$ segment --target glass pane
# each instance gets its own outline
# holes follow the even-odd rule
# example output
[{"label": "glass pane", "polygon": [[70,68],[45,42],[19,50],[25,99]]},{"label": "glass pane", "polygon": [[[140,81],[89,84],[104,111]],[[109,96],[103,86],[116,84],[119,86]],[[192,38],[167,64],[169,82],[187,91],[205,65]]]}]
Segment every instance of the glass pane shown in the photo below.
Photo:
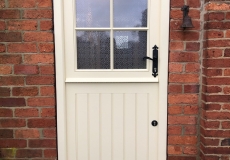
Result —
[{"label": "glass pane", "polygon": [[76,0],[76,26],[79,27],[109,27],[110,25],[110,0]]},{"label": "glass pane", "polygon": [[142,58],[146,56],[147,48],[147,32],[145,31],[115,31],[114,34],[115,43],[114,46],[114,68],[117,69],[145,69],[146,67],[146,61],[142,60],[144,59]]},{"label": "glass pane", "polygon": [[114,27],[147,27],[147,0],[114,0]]},{"label": "glass pane", "polygon": [[77,31],[77,68],[80,69],[109,69],[110,67],[110,32],[106,31]]}]

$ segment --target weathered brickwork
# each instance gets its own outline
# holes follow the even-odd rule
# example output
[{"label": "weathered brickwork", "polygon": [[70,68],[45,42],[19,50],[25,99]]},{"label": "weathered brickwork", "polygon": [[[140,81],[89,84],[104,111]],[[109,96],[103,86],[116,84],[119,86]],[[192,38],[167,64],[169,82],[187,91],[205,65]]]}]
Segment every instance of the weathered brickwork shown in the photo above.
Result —
[{"label": "weathered brickwork", "polygon": [[[200,61],[201,49],[202,45],[200,42],[202,38],[201,29],[201,0],[171,0],[170,23],[170,27],[169,68],[168,105],[168,160],[195,160],[198,158],[199,148],[198,144],[199,138],[198,133],[199,129],[199,120],[198,116],[199,112],[199,99],[200,77]],[[181,7],[186,4],[190,6],[189,16],[192,17],[194,28],[184,30],[181,28],[183,11],[181,11]]]},{"label": "weathered brickwork", "polygon": [[57,158],[56,147],[56,133],[55,102],[54,52],[52,10],[52,0],[0,0],[0,159],[10,159],[25,160],[29,159],[38,160],[53,160]]},{"label": "weathered brickwork", "polygon": [[200,150],[201,160],[229,160],[230,158],[230,100],[230,86],[229,88],[230,80],[230,53],[230,39],[230,1],[209,1],[204,6],[204,17],[205,21],[204,26],[204,39],[203,58],[202,71],[203,69],[202,82],[202,108],[200,126]]}]

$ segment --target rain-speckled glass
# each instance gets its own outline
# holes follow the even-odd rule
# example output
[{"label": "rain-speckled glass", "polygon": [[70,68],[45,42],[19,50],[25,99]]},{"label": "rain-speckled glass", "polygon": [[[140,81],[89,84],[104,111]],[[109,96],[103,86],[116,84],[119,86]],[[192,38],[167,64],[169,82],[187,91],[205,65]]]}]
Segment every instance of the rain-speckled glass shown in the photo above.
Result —
[{"label": "rain-speckled glass", "polygon": [[147,27],[147,0],[114,0],[114,27]]},{"label": "rain-speckled glass", "polygon": [[147,52],[147,32],[145,31],[114,31],[114,68],[117,69],[145,69],[146,67],[146,61],[143,60],[143,57],[145,57]]},{"label": "rain-speckled glass", "polygon": [[95,27],[109,27],[110,25],[110,0],[76,0],[76,26],[79,27],[90,27],[88,28]]},{"label": "rain-speckled glass", "polygon": [[110,67],[110,32],[108,31],[77,31],[76,36],[77,34],[77,68],[80,69],[109,69]]}]

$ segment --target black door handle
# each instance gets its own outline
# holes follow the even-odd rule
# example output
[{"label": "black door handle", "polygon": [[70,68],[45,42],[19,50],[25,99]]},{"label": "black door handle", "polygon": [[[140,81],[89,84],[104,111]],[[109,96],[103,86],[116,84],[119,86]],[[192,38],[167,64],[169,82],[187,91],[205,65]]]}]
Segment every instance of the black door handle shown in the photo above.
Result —
[{"label": "black door handle", "polygon": [[143,61],[144,60],[148,59],[153,61],[152,72],[152,74],[155,78],[158,74],[158,47],[155,45],[153,48],[153,58],[147,57],[143,57]]}]

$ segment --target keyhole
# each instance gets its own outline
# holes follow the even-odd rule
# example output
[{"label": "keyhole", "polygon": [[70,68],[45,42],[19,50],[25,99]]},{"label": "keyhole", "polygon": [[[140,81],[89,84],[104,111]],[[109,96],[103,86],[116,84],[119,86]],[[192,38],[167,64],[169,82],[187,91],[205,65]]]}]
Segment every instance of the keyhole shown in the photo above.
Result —
[{"label": "keyhole", "polygon": [[155,120],[153,120],[151,124],[153,125],[151,126],[157,126],[158,124],[159,123]]}]

